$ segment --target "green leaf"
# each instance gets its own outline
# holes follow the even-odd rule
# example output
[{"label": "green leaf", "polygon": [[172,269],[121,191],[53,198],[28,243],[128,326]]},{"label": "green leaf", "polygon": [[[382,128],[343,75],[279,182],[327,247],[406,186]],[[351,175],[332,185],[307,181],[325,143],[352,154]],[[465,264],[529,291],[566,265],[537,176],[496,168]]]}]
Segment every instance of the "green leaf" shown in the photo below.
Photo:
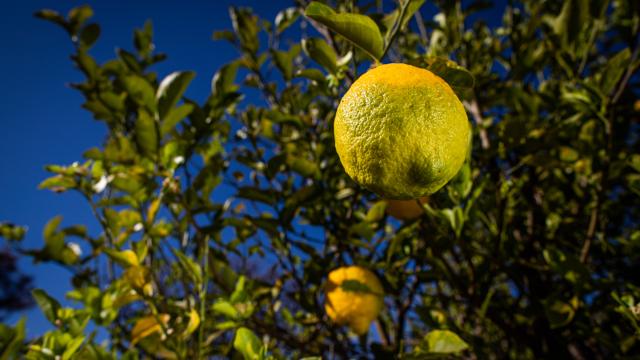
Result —
[{"label": "green leaf", "polygon": [[461,339],[458,335],[448,330],[433,330],[426,335],[424,340],[427,346],[427,350],[429,353],[450,354],[460,352],[468,348],[468,344]]},{"label": "green leaf", "polygon": [[135,140],[142,154],[150,158],[155,158],[158,147],[158,133],[155,120],[149,115],[147,111],[140,109],[138,113],[138,117],[135,124]]},{"label": "green leaf", "polygon": [[551,298],[543,301],[546,316],[552,328],[559,328],[568,325],[573,319],[578,306],[578,301],[577,297],[574,297],[567,302],[557,299]]},{"label": "green leaf", "polygon": [[83,343],[85,339],[83,335],[72,340],[67,344],[64,352],[62,356],[62,360],[68,360],[72,358],[72,357],[77,351]]},{"label": "green leaf", "polygon": [[[400,28],[404,29],[413,16],[420,8],[424,4],[426,0],[405,0],[409,2],[406,6],[405,12],[400,24]],[[400,9],[398,8],[393,11],[384,17],[383,22],[386,26],[387,30],[387,34],[389,33],[397,19],[400,13]]]},{"label": "green leaf", "polygon": [[311,80],[321,84],[325,82],[326,79],[325,76],[320,70],[312,68],[308,68],[310,69],[305,69],[297,71],[295,76],[298,77],[303,77]]},{"label": "green leaf", "polygon": [[107,256],[120,265],[124,268],[128,268],[134,266],[139,266],[140,262],[137,256],[133,250],[125,250],[119,251],[114,249],[106,248],[101,249]]},{"label": "green leaf", "polygon": [[55,323],[58,318],[58,311],[61,307],[58,301],[48,295],[44,290],[40,289],[32,289],[32,295],[38,305],[45,316],[51,323],[55,325]]},{"label": "green leaf", "polygon": [[416,12],[420,11],[419,10],[425,2],[427,0],[405,0],[409,2],[405,11],[404,17],[403,18],[401,22],[401,28],[405,28],[408,22],[409,22]]},{"label": "green leaf", "polygon": [[350,226],[349,229],[350,234],[355,234],[368,240],[371,240],[375,234],[374,224],[367,221],[361,221],[363,222],[356,223]]},{"label": "green leaf", "polygon": [[434,57],[426,60],[428,65],[427,69],[440,77],[448,83],[451,87],[459,96],[463,95],[474,87],[475,80],[472,74],[464,68],[460,66],[453,61],[444,58]]},{"label": "green leaf", "polygon": [[214,95],[221,95],[232,92],[236,91],[237,87],[234,84],[239,64],[236,61],[223,65],[214,76],[212,80],[211,90]]},{"label": "green leaf", "polygon": [[146,79],[136,75],[125,76],[122,80],[123,85],[128,94],[138,105],[147,107],[146,108],[150,111],[155,113],[157,108],[156,103],[155,92],[153,88]]},{"label": "green leaf", "polygon": [[334,74],[337,72],[337,56],[335,52],[324,40],[317,38],[302,39],[302,46],[306,54],[312,59],[331,73]]},{"label": "green leaf", "polygon": [[447,190],[451,199],[456,203],[463,201],[469,194],[472,188],[473,184],[471,176],[471,169],[469,161],[467,159],[459,171],[449,183]]},{"label": "green leaf", "polygon": [[238,279],[235,286],[234,290],[230,297],[230,301],[235,304],[235,303],[244,302],[249,299],[249,294],[247,291],[246,283],[247,285],[246,277],[242,274]]},{"label": "green leaf", "polygon": [[275,20],[276,30],[277,33],[281,33],[294,23],[298,18],[300,14],[296,7],[289,7],[277,13]]},{"label": "green leaf", "polygon": [[186,72],[174,72],[164,78],[157,89],[156,98],[158,105],[158,110],[161,120],[164,119],[165,115],[169,113],[181,98],[188,86],[195,76],[195,72],[188,71]]},{"label": "green leaf", "polygon": [[62,231],[65,235],[70,236],[75,236],[81,238],[85,238],[87,235],[87,231],[86,226],[82,225],[74,225],[64,228]]},{"label": "green leaf", "polygon": [[202,282],[202,271],[199,264],[198,264],[192,259],[180,251],[176,249],[172,249],[174,254],[176,255],[178,259],[180,264],[187,274],[191,279],[197,286],[201,286]]},{"label": "green leaf", "polygon": [[144,25],[143,29],[136,29],[134,32],[134,45],[137,51],[143,56],[148,56],[153,50],[153,45],[152,41],[153,35],[153,25],[151,21],[147,20]]},{"label": "green leaf", "polygon": [[10,223],[4,222],[0,222],[0,236],[8,240],[13,241],[21,241],[24,237],[26,233],[27,229],[26,227],[18,226]]},{"label": "green leaf", "polygon": [[20,355],[26,335],[26,319],[22,316],[13,330],[4,324],[0,324],[0,360],[18,359],[22,357]]},{"label": "green leaf", "polygon": [[126,93],[117,94],[113,92],[105,91],[104,92],[100,92],[99,96],[100,100],[110,108],[116,111],[123,111],[125,108],[125,101]]},{"label": "green leaf", "polygon": [[259,217],[261,218],[255,217],[248,217],[254,225],[255,225],[266,232],[271,236],[278,236],[278,226],[279,224],[277,220],[269,218]]},{"label": "green leaf", "polygon": [[345,280],[340,284],[340,288],[345,291],[348,292],[364,293],[382,296],[382,294],[377,293],[373,291],[370,287],[363,283],[357,280],[349,279],[350,280]]},{"label": "green leaf", "polygon": [[[141,67],[135,55],[122,49],[117,49],[117,53],[119,57],[127,68],[134,72],[139,72],[141,71]],[[151,95],[153,95],[153,89],[151,89]],[[125,83],[125,88],[127,87]]]},{"label": "green leaf", "polygon": [[236,332],[233,345],[235,350],[241,353],[245,360],[255,360],[260,358],[260,354],[262,346],[262,343],[256,335],[250,330],[244,327],[240,327]]},{"label": "green leaf", "polygon": [[[455,233],[457,237],[459,237],[465,221],[463,209],[459,206],[452,208],[447,208],[439,210],[436,213],[439,217],[445,219],[449,224],[451,228]],[[425,203],[425,208],[430,209],[429,205]]]},{"label": "green leaf", "polygon": [[98,38],[100,34],[100,26],[94,23],[90,24],[83,28],[80,34],[80,44],[86,48],[90,48],[95,42]]},{"label": "green leaf", "polygon": [[284,113],[277,110],[271,110],[267,112],[266,117],[276,123],[281,124],[287,124],[295,126],[300,129],[304,128],[304,124],[300,118],[300,117],[293,115]]},{"label": "green leaf", "polygon": [[194,109],[194,105],[189,103],[185,103],[176,108],[170,109],[169,113],[165,115],[164,119],[161,124],[160,127],[161,136],[163,137],[175,128],[175,127],[180,121],[188,116]]},{"label": "green leaf", "polygon": [[265,191],[258,188],[250,187],[240,187],[238,190],[237,196],[243,198],[251,200],[259,201],[267,204],[271,204],[271,205],[275,204],[276,200],[275,196]]},{"label": "green leaf", "polygon": [[275,64],[282,73],[284,78],[287,82],[289,80],[293,77],[294,63],[293,65],[294,60],[298,55],[300,51],[300,45],[292,45],[289,51],[278,51],[276,50],[272,51],[273,60]]},{"label": "green leaf", "polygon": [[252,14],[250,9],[246,8],[239,8],[231,7],[229,10],[233,28],[240,41],[240,44],[243,50],[252,54],[256,53],[259,47],[258,30],[259,32],[258,21],[256,16]]},{"label": "green leaf", "polygon": [[619,52],[608,61],[601,75],[600,87],[603,93],[610,94],[617,84],[623,75],[630,61],[631,55],[629,48],[626,48]]},{"label": "green leaf", "polygon": [[79,27],[87,20],[92,17],[94,13],[91,7],[87,5],[83,5],[74,8],[70,10],[67,16],[71,25],[75,28]]},{"label": "green leaf", "polygon": [[307,7],[305,11],[306,16],[326,26],[352,43],[364,51],[375,60],[379,60],[383,54],[383,40],[378,27],[374,21],[366,15],[354,14],[337,13],[329,7],[321,3],[313,1]]},{"label": "green leaf", "polygon": [[39,189],[50,189],[55,192],[63,192],[76,187],[77,185],[76,181],[72,178],[67,176],[57,175],[52,177],[48,178],[41,182],[38,186]]},{"label": "green leaf", "polygon": [[78,66],[89,79],[93,79],[96,77],[100,70],[98,65],[93,57],[89,55],[85,52],[81,52],[76,55],[71,57],[76,61]]},{"label": "green leaf", "polygon": [[320,172],[319,168],[316,163],[307,159],[300,157],[295,157],[291,156],[286,159],[287,165],[294,171],[300,174],[305,177],[319,178]]},{"label": "green leaf", "polygon": [[640,173],[640,154],[633,154],[628,160],[628,165],[632,168],[637,172]]},{"label": "green leaf", "polygon": [[370,208],[365,217],[365,221],[372,222],[377,222],[381,220],[384,216],[387,205],[387,202],[383,200],[377,202]]},{"label": "green leaf", "polygon": [[573,283],[582,285],[585,280],[590,278],[589,270],[581,263],[577,257],[571,254],[565,253],[554,247],[550,247],[543,251],[543,256],[547,263],[553,271],[563,276],[564,278]]},{"label": "green leaf", "polygon": [[212,310],[216,313],[224,315],[231,319],[235,320],[239,318],[239,313],[237,309],[229,302],[225,300],[219,300],[212,305]]},{"label": "green leaf", "polygon": [[43,236],[45,243],[45,248],[49,255],[54,258],[58,258],[65,247],[64,240],[64,234],[57,231],[58,227],[62,220],[62,216],[56,216],[49,221],[45,226],[43,232]]},{"label": "green leaf", "polygon": [[34,14],[35,17],[52,22],[63,27],[64,28],[68,31],[68,26],[63,16],[61,15],[57,12],[53,10],[47,9],[43,9],[38,11]]},{"label": "green leaf", "polygon": [[221,30],[219,31],[214,31],[211,38],[216,41],[221,40],[225,40],[231,43],[232,44],[236,44],[236,37],[234,33],[232,31],[228,30]]},{"label": "green leaf", "polygon": [[590,8],[588,0],[568,0],[563,2],[563,6],[560,13],[554,18],[547,20],[553,31],[559,38],[562,46],[572,45],[580,36],[583,29],[590,24],[589,17],[590,17],[589,10]]}]

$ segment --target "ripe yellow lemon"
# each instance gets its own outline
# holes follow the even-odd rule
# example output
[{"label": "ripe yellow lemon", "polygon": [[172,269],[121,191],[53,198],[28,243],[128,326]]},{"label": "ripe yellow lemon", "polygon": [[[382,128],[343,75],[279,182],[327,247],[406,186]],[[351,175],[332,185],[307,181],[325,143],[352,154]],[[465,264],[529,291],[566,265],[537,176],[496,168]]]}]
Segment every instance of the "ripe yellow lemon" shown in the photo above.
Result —
[{"label": "ripe yellow lemon", "polygon": [[424,212],[424,208],[417,204],[418,200],[422,205],[428,201],[428,197],[423,197],[417,200],[416,199],[408,200],[386,200],[387,204],[386,210],[387,214],[397,219],[406,221],[413,220],[421,216]]},{"label": "ripe yellow lemon", "polygon": [[383,301],[384,293],[382,285],[374,273],[365,268],[358,266],[350,266],[336,269],[329,273],[326,288],[326,298],[325,309],[329,317],[336,323],[340,325],[347,325],[356,333],[360,335],[365,334],[368,330],[372,321],[376,319],[384,305]]},{"label": "ripe yellow lemon", "polygon": [[458,171],[463,164],[468,151],[470,127],[464,107],[451,88],[445,81],[428,70],[404,64],[385,64],[369,70],[354,82],[343,97],[338,107],[334,123],[334,130],[336,150],[348,175],[362,186],[385,198],[394,199],[415,199],[435,192],[445,185]]}]

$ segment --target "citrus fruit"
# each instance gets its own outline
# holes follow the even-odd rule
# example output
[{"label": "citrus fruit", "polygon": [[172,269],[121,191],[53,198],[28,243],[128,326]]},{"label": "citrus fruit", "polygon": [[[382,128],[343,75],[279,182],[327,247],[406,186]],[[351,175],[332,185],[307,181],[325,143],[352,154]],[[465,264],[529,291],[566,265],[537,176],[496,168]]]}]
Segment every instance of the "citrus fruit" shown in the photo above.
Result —
[{"label": "citrus fruit", "polygon": [[415,199],[435,192],[445,185],[460,169],[468,152],[470,128],[464,107],[451,88],[445,81],[428,70],[404,64],[385,64],[369,70],[354,82],[342,98],[337,110],[334,123],[334,130],[336,150],[347,173],[355,182],[385,198],[394,199]]},{"label": "citrus fruit", "polygon": [[329,317],[336,323],[340,325],[347,325],[356,333],[361,335],[367,332],[372,321],[375,320],[383,308],[383,300],[384,292],[380,282],[374,273],[365,268],[358,266],[350,266],[336,269],[329,273],[326,285],[326,296],[325,309]]},{"label": "citrus fruit", "polygon": [[427,197],[422,197],[417,200],[414,199],[410,200],[393,200],[395,199],[386,200],[387,204],[386,209],[387,214],[397,219],[406,221],[415,219],[421,216],[424,212],[424,208],[417,204],[418,200],[421,204],[427,203],[428,199]]}]

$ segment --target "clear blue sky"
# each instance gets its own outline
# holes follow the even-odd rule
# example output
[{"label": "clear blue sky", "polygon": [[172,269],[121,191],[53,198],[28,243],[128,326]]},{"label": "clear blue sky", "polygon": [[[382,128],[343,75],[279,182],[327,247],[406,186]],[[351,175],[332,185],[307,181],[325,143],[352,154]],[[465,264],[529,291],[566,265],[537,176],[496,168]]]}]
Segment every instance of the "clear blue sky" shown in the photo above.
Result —
[{"label": "clear blue sky", "polygon": [[[231,27],[227,8],[232,5],[249,5],[262,17],[273,20],[278,10],[291,5],[289,0],[251,1],[216,0],[183,2],[165,0],[161,1],[56,1],[30,0],[9,2],[3,5],[3,19],[0,23],[0,66],[2,73],[0,104],[0,120],[2,127],[0,140],[0,221],[9,221],[30,227],[24,246],[37,249],[42,246],[42,228],[49,219],[59,214],[64,216],[63,225],[87,224],[94,235],[98,232],[97,225],[85,201],[73,193],[58,194],[36,189],[39,182],[48,176],[43,167],[48,164],[67,164],[82,160],[81,155],[85,150],[102,142],[105,131],[103,124],[92,119],[91,115],[81,108],[82,96],[66,84],[83,79],[68,57],[74,51],[67,35],[63,30],[50,23],[34,18],[32,13],[43,8],[50,8],[65,14],[70,8],[87,3],[95,9],[94,20],[101,25],[102,35],[91,52],[99,61],[112,58],[116,47],[132,49],[132,31],[150,18],[154,24],[156,49],[168,54],[169,58],[154,69],[162,76],[177,70],[195,70],[197,75],[186,95],[201,102],[209,94],[211,77],[221,65],[233,59],[237,54],[228,44],[211,41],[212,31]],[[50,264],[32,264],[30,260],[22,260],[20,264],[21,270],[34,276],[35,286],[44,289],[58,299],[64,298],[65,291],[71,290],[69,272]],[[42,333],[51,327],[36,307],[8,320],[13,324],[21,314],[28,317],[28,332],[30,336]]]}]

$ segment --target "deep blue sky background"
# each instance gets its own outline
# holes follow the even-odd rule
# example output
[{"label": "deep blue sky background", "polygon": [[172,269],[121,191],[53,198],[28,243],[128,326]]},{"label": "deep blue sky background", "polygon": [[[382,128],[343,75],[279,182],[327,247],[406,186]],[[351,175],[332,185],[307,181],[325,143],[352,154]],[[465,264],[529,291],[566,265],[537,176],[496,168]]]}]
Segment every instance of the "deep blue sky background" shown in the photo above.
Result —
[{"label": "deep blue sky background", "polygon": [[[74,193],[56,194],[46,191],[37,190],[37,185],[49,175],[43,168],[48,164],[67,164],[82,160],[81,154],[89,148],[101,144],[105,133],[104,123],[93,120],[90,114],[81,108],[83,99],[80,93],[68,87],[68,83],[81,80],[83,76],[73,66],[69,58],[73,48],[67,34],[55,25],[33,17],[34,12],[43,8],[50,8],[65,14],[73,7],[87,3],[93,7],[96,16],[91,20],[101,24],[101,37],[90,53],[100,62],[114,57],[116,47],[132,50],[132,29],[141,27],[148,18],[154,23],[154,42],[158,51],[168,54],[168,59],[153,68],[161,78],[176,70],[194,70],[198,74],[185,95],[201,103],[209,94],[211,78],[220,66],[236,57],[236,51],[227,43],[211,41],[212,31],[232,27],[227,13],[229,5],[250,6],[262,18],[273,20],[279,10],[292,5],[292,0],[215,0],[182,2],[165,0],[159,1],[142,0],[130,1],[76,1],[30,0],[4,4],[3,18],[0,22],[0,68],[2,72],[0,91],[0,119],[3,130],[0,135],[0,220],[30,227],[23,247],[30,248],[42,248],[42,230],[47,221],[57,215],[64,215],[63,225],[86,224],[92,234],[99,234],[98,225],[84,199]],[[64,299],[64,294],[71,289],[69,272],[59,267],[48,264],[33,264],[27,259],[22,259],[19,266],[25,273],[33,275],[35,287],[42,288],[58,299]],[[28,336],[36,336],[51,328],[38,307],[11,316],[8,323],[13,323],[21,316],[27,316]],[[499,23],[505,0],[500,0],[496,10],[481,13],[467,20],[473,21],[483,17],[493,27]],[[435,6],[428,0],[421,11],[425,19],[430,19],[435,13]],[[255,94],[249,94],[245,101],[259,101]]]}]

